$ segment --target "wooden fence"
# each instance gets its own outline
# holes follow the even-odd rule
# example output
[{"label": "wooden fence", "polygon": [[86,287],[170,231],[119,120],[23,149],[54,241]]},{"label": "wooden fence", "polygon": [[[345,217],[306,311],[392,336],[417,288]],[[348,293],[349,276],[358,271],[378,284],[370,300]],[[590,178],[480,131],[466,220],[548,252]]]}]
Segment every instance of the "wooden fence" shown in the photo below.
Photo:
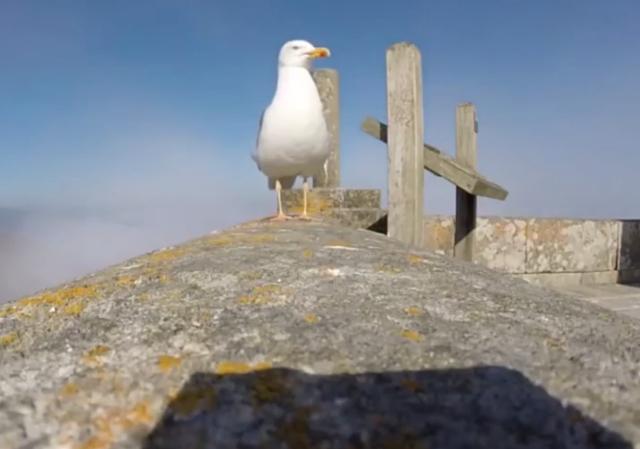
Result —
[{"label": "wooden fence", "polygon": [[[421,55],[419,49],[411,43],[402,42],[392,45],[386,53],[387,97],[387,124],[370,117],[364,120],[361,127],[364,132],[387,144],[388,154],[388,194],[387,235],[410,245],[422,246],[424,231],[424,169],[456,185],[456,203],[454,256],[466,260],[473,260],[474,232],[476,225],[478,195],[503,201],[508,195],[508,191],[477,172],[477,141],[478,125],[475,106],[469,102],[459,105],[456,110],[456,154],[454,159],[432,145],[424,143],[424,123]],[[332,152],[324,174],[314,179],[314,187],[338,187],[340,182],[339,167],[339,111],[338,76],[337,71],[324,69],[314,73],[323,101],[324,110],[332,136]]]}]

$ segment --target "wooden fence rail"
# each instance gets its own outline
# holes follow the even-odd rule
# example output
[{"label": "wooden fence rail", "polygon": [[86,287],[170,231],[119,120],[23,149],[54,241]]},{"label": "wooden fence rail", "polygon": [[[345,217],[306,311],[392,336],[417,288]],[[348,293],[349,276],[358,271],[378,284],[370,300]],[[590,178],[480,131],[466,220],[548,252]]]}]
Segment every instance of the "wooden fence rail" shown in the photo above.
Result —
[{"label": "wooden fence rail", "polygon": [[[477,215],[477,197],[481,196],[498,200],[505,200],[508,194],[507,190],[477,172],[477,139],[478,125],[475,106],[469,102],[459,105],[456,110],[456,149],[454,158],[432,145],[424,143],[424,124],[422,74],[422,58],[419,49],[411,43],[401,42],[388,47],[386,53],[387,97],[387,124],[370,117],[366,118],[360,127],[364,132],[388,145],[388,207],[386,222],[387,235],[411,245],[422,246],[424,236],[424,169],[456,185],[456,211],[454,253],[456,257],[467,260],[473,260],[474,236]],[[313,178],[313,187],[340,188],[339,107],[339,79],[337,71],[330,69],[321,69],[312,73],[323,102],[323,111],[329,128],[331,153],[323,172]]]},{"label": "wooden fence rail", "polygon": [[392,45],[387,51],[387,105],[388,125],[371,118],[366,118],[361,127],[363,131],[377,139],[387,143],[389,167],[388,172],[388,202],[387,235],[411,245],[422,245],[423,228],[424,168],[456,185],[456,221],[454,254],[458,258],[472,261],[477,213],[477,197],[482,196],[504,201],[508,194],[506,189],[480,175],[477,171],[477,138],[478,126],[475,107],[471,102],[459,105],[456,110],[456,155],[455,160],[434,146],[423,143],[423,101],[420,51],[415,45],[405,42]]}]

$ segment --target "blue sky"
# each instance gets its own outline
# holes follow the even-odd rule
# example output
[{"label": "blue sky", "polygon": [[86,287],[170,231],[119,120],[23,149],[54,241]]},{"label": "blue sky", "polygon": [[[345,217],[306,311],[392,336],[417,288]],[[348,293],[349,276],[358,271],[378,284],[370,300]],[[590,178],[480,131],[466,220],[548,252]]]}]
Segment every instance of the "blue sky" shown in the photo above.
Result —
[{"label": "blue sky", "polygon": [[[1,0],[0,5],[0,155],[0,206],[45,210],[63,215],[61,236],[72,215],[127,227],[153,237],[135,251],[272,213],[275,199],[249,156],[253,148],[258,117],[271,98],[275,82],[277,52],[284,41],[297,37],[331,48],[333,56],[319,65],[336,68],[341,75],[343,181],[346,186],[386,189],[385,147],[359,131],[359,124],[366,114],[385,119],[385,48],[403,39],[418,44],[423,56],[426,141],[453,153],[455,106],[469,100],[477,105],[479,122],[479,169],[511,192],[507,202],[480,201],[480,214],[592,217],[638,217],[640,150],[637,137],[640,123],[640,5],[636,0],[595,1],[580,0],[402,1],[207,1],[165,0],[128,2]],[[450,213],[453,209],[454,189],[438,178],[427,176],[425,207],[429,213]],[[121,231],[86,230],[87,239],[119,240]],[[61,238],[60,247],[82,243]],[[131,253],[130,244],[113,258]]]}]

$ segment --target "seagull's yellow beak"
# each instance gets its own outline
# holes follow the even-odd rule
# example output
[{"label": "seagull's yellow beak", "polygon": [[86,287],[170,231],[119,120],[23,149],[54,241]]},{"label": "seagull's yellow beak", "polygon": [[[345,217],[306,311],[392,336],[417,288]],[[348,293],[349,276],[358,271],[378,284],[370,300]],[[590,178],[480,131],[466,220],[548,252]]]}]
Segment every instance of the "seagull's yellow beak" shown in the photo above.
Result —
[{"label": "seagull's yellow beak", "polygon": [[308,56],[314,59],[317,58],[322,58],[329,57],[331,53],[329,49],[324,47],[318,47],[313,50],[306,53]]}]

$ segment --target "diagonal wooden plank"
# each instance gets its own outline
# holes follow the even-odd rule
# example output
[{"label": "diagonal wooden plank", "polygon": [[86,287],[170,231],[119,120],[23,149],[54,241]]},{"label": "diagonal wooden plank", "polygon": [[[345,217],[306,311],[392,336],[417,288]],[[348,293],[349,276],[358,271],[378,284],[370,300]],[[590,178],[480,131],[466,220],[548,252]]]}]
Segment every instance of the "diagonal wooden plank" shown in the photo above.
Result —
[{"label": "diagonal wooden plank", "polygon": [[[460,164],[436,147],[428,144],[424,144],[424,163],[425,169],[436,175],[446,179],[470,194],[500,200],[504,200],[508,195],[508,191],[499,185],[490,181],[475,171]],[[371,117],[367,117],[363,122],[361,126],[362,131],[383,142],[387,143],[387,125]]]}]

